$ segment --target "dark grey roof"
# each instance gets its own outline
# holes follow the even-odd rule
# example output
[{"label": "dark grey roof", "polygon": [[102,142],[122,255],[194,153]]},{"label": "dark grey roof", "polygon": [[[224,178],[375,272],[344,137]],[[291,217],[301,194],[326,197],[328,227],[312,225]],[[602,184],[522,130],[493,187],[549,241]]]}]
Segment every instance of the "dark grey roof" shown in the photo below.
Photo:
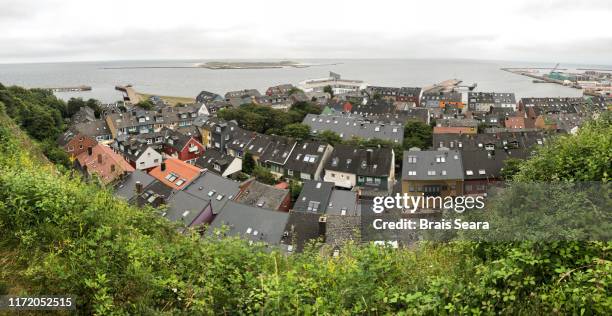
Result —
[{"label": "dark grey roof", "polygon": [[393,153],[391,148],[360,148],[348,145],[336,145],[330,157],[326,162],[325,169],[330,170],[361,175],[362,176],[375,176],[380,177],[389,175],[392,165]]},{"label": "dark grey roof", "polygon": [[240,190],[239,183],[209,171],[203,173],[182,190],[186,192],[205,200],[211,200],[214,214],[218,212],[225,201],[234,199]]},{"label": "dark grey roof", "polygon": [[293,140],[286,137],[276,136],[271,136],[271,142],[267,148],[264,151],[260,158],[261,161],[266,162],[270,162],[275,163],[280,165],[284,165],[287,161],[292,151],[296,144],[296,141]]},{"label": "dark grey roof", "polygon": [[404,136],[403,124],[399,122],[395,123],[388,123],[367,119],[360,115],[349,115],[343,114],[333,115],[321,114],[323,115],[309,114],[303,119],[303,124],[310,126],[312,134],[317,134],[326,130],[332,131],[336,133],[345,140],[349,140],[355,137],[366,139],[376,139],[388,140],[397,143],[401,143]]},{"label": "dark grey roof", "polygon": [[466,151],[462,151],[462,160],[465,180],[480,179],[499,179],[501,170],[504,166],[504,161],[511,158],[518,159],[523,159],[527,158],[529,151],[524,149],[501,150],[501,149],[489,151],[484,150]]},{"label": "dark grey roof", "polygon": [[196,159],[194,164],[199,167],[203,169],[207,169],[212,172],[222,175],[223,173],[235,158],[218,150],[213,148],[208,148],[210,149],[205,150],[202,156]]},{"label": "dark grey roof", "polygon": [[139,182],[143,185],[143,190],[148,186],[155,181],[155,178],[140,170],[136,169],[135,171],[131,173],[120,181],[115,187],[114,195],[121,198],[130,201],[136,194],[136,183]]},{"label": "dark grey roof", "polygon": [[172,188],[170,188],[163,183],[155,179],[152,183],[145,187],[142,194],[138,196],[134,196],[129,202],[141,206],[145,205],[149,205],[153,207],[157,207],[162,204],[164,204],[173,192]]},{"label": "dark grey roof", "polygon": [[105,120],[97,120],[83,123],[78,123],[73,126],[73,129],[82,134],[91,137],[95,137],[99,136],[110,135],[111,133]]},{"label": "dark grey roof", "polygon": [[280,244],[282,238],[289,218],[289,213],[250,206],[229,201],[227,201],[208,229],[207,234],[213,235],[216,230],[224,226],[228,228],[227,235],[233,236],[237,235],[243,238],[256,242],[264,242],[270,244]]},{"label": "dark grey roof", "polygon": [[402,180],[440,180],[463,179],[463,170],[462,166],[461,153],[456,150],[433,150],[421,151],[412,150],[404,152],[403,159]]},{"label": "dark grey roof", "polygon": [[224,98],[223,97],[215,93],[203,90],[198,94],[196,98],[196,102],[200,103],[204,103],[216,100],[221,100]]},{"label": "dark grey roof", "polygon": [[255,97],[262,96],[258,90],[254,89],[242,89],[244,90],[230,91],[225,94],[225,98],[227,99],[232,98]]},{"label": "dark grey roof", "polygon": [[324,237],[325,233],[319,221],[322,215],[317,213],[299,212],[290,211],[289,214],[289,218],[285,228],[286,236],[282,239],[282,243],[287,246],[291,246],[293,247],[292,251],[300,252],[304,250],[305,245],[312,240],[315,240]]},{"label": "dark grey roof", "polygon": [[210,202],[199,198],[183,191],[175,191],[168,200],[167,204],[167,208],[162,214],[163,216],[171,221],[179,222],[188,227],[192,225],[194,221],[204,210]]},{"label": "dark grey roof", "polygon": [[357,207],[357,193],[352,191],[344,190],[334,189],[331,193],[327,209],[326,210],[326,214],[333,215],[352,216],[359,215],[359,211]]},{"label": "dark grey roof", "polygon": [[486,133],[472,134],[474,135],[464,134],[445,133],[437,134],[433,134],[433,148],[436,149],[443,147],[462,150],[473,150],[484,149],[491,145],[494,149],[513,148],[529,148],[535,145],[542,145],[548,139],[555,135],[556,133],[545,131],[525,131],[523,132],[508,132]]},{"label": "dark grey roof", "polygon": [[284,205],[285,199],[289,195],[289,190],[285,189],[281,189],[253,180],[247,185],[235,200],[236,202],[252,206],[276,210],[282,207],[288,207],[288,205]]},{"label": "dark grey roof", "polygon": [[329,200],[334,186],[334,182],[327,182],[311,180],[304,180],[302,190],[293,207],[293,211],[317,213],[325,213],[329,204]]},{"label": "dark grey roof", "polygon": [[318,167],[321,163],[326,149],[327,149],[327,143],[318,141],[302,141],[297,144],[292,152],[290,157],[284,167],[289,170],[298,171],[314,175]]}]

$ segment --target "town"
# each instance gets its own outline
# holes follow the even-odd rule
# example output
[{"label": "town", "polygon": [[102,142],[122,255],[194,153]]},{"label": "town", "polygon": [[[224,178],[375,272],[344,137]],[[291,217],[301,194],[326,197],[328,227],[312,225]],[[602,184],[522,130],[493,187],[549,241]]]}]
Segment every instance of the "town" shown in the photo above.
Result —
[{"label": "town", "polygon": [[159,215],[175,222],[181,231],[194,230],[202,234],[238,235],[254,243],[261,242],[291,252],[301,252],[313,239],[337,247],[348,241],[379,241],[361,228],[363,217],[372,215],[373,198],[398,194],[413,196],[487,196],[487,191],[511,178],[513,171],[540,146],[559,134],[575,134],[583,123],[610,109],[612,99],[604,94],[579,97],[516,98],[511,91],[475,92],[476,84],[465,86],[457,78],[424,87],[382,87],[330,73],[329,77],[270,87],[263,93],[253,88],[219,94],[204,90],[195,97],[196,103],[170,105],[157,96],[135,102],[127,92],[124,100],[113,104],[80,107],[71,120],[71,126],[56,142],[69,155],[74,166],[89,179],[113,188],[115,196],[139,207],[150,206],[159,210]]}]

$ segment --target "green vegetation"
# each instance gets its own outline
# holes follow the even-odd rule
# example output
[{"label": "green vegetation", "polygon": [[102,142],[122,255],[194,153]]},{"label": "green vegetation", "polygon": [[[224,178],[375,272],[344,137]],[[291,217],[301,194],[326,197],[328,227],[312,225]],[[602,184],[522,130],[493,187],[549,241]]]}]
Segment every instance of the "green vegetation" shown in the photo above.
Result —
[{"label": "green vegetation", "polygon": [[278,182],[272,173],[267,169],[261,166],[255,166],[253,169],[252,174],[258,181],[267,184],[273,185],[277,183]]},{"label": "green vegetation", "polygon": [[[0,117],[0,278],[0,291],[12,294],[76,294],[79,313],[84,315],[217,314],[307,315],[420,314],[544,314],[607,315],[612,314],[610,242],[484,243],[469,242],[421,243],[410,249],[394,249],[368,245],[346,245],[337,257],[329,247],[310,247],[305,253],[288,255],[234,238],[200,238],[196,233],[184,236],[177,233],[175,227],[149,208],[137,209],[115,199],[107,189],[87,183],[69,173],[59,172],[39,159],[20,143],[25,137],[5,118]],[[535,157],[521,166],[515,178],[527,181],[555,179],[602,181],[610,175],[610,121],[603,119],[582,129],[577,136],[561,137],[537,152]],[[576,159],[568,159],[576,149]],[[546,174],[533,168],[545,168]],[[566,170],[570,166],[583,169]]]},{"label": "green vegetation", "polygon": [[145,110],[149,111],[154,109],[155,105],[151,100],[147,99],[146,100],[142,100],[138,102],[135,106],[139,107]]},{"label": "green vegetation", "polygon": [[421,149],[426,149],[430,147],[432,143],[433,131],[433,127],[422,122],[418,121],[410,121],[405,124],[404,131],[404,136],[403,147],[406,151],[413,147],[417,147]]},{"label": "green vegetation", "polygon": [[309,102],[295,102],[288,111],[277,110],[266,106],[261,106],[253,104],[244,104],[237,108],[227,108],[218,112],[217,117],[227,120],[236,120],[239,124],[243,128],[261,133],[281,135],[286,126],[295,123],[301,123],[306,114],[312,113],[316,114],[320,114],[320,109]]},{"label": "green vegetation", "polygon": [[297,140],[301,140],[308,139],[310,136],[310,126],[300,123],[291,123],[293,124],[286,125],[283,129],[281,133],[281,135],[289,137]]},{"label": "green vegetation", "polygon": [[81,107],[87,106],[94,110],[94,115],[95,113],[96,118],[100,118],[101,113],[101,109],[99,101],[94,99],[89,99],[85,101],[81,98],[72,98],[67,102],[66,109],[66,113],[65,118],[69,118],[78,112]]},{"label": "green vegetation", "polygon": [[[64,120],[70,118],[81,106],[86,103],[78,99],[71,99],[68,105],[64,102],[56,98],[51,91],[42,89],[26,89],[14,86],[8,88],[0,84],[0,111],[3,111],[12,119],[35,140],[44,144],[41,147],[48,159],[60,165],[69,166],[69,160],[66,153],[54,146],[55,142],[59,135],[65,131],[65,127]],[[86,104],[93,104],[96,102],[90,100]]]},{"label": "green vegetation", "polygon": [[249,174],[252,173],[253,170],[255,166],[255,162],[252,154],[250,151],[246,151],[244,155],[242,166],[242,172]]},{"label": "green vegetation", "polygon": [[324,87],[323,92],[328,93],[332,99],[334,97],[334,93],[332,87],[328,85]]}]

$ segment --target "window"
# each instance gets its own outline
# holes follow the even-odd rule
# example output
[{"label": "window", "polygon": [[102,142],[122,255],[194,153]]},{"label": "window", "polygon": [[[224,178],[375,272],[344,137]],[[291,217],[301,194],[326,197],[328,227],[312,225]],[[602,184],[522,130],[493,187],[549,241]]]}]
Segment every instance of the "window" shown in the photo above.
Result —
[{"label": "window", "polygon": [[316,213],[320,204],[320,202],[316,201],[310,201],[308,205],[307,210],[311,212],[315,212]]},{"label": "window", "polygon": [[415,156],[409,156],[407,157],[408,159],[407,158],[408,161],[406,162],[411,163],[416,163],[417,159],[417,157]]},{"label": "window", "polygon": [[288,175],[293,176],[294,175],[293,170],[289,169],[287,170],[288,174]]},{"label": "window", "polygon": [[441,173],[443,175],[447,175],[447,171],[446,170],[442,170]]},{"label": "window", "polygon": [[469,176],[473,175],[473,171],[471,170],[466,170],[466,175],[471,175]]},{"label": "window", "polygon": [[477,172],[481,175],[484,175],[486,173],[484,169],[481,169]]},{"label": "window", "polygon": [[173,173],[171,173],[169,174],[164,178],[170,182],[173,182],[179,177]]},{"label": "window", "polygon": [[436,171],[434,170],[428,170],[428,175],[430,176],[434,176],[436,175]]},{"label": "window", "polygon": [[409,172],[408,170],[408,175],[412,176],[416,176],[416,171],[412,170],[410,170]]},{"label": "window", "polygon": [[175,185],[178,186],[180,186],[185,183],[185,180],[183,179],[178,179],[180,180],[176,181]]},{"label": "window", "polygon": [[443,156],[436,156],[436,162],[438,163],[442,163],[446,162],[445,157]]}]

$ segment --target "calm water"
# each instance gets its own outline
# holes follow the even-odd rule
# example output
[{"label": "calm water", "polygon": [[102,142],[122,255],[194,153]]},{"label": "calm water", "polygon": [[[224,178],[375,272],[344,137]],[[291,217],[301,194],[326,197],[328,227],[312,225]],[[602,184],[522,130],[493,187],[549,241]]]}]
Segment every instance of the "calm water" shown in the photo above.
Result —
[{"label": "calm water", "polygon": [[[329,71],[333,71],[348,79],[360,79],[372,85],[405,86],[423,86],[453,78],[458,78],[469,84],[477,82],[477,91],[515,92],[517,97],[570,96],[580,96],[582,91],[553,84],[533,84],[532,79],[502,71],[500,67],[551,67],[553,64],[457,60],[371,60],[295,60],[303,63],[320,64],[340,63],[336,65],[325,65],[301,68],[231,70],[213,70],[202,68],[187,69],[183,68],[173,69],[166,68],[148,69],[103,69],[107,67],[128,67],[159,66],[170,67],[191,66],[204,60],[88,62],[25,64],[0,64],[0,82],[6,85],[19,85],[29,87],[56,87],[86,85],[92,86],[93,90],[89,92],[69,93],[57,93],[58,96],[65,99],[74,96],[99,99],[105,102],[111,102],[121,99],[121,94],[114,90],[115,85],[133,84],[137,91],[162,95],[195,97],[202,89],[222,94],[228,91],[249,88],[256,88],[263,92],[269,86],[285,83],[295,84],[305,79],[326,77]],[[596,67],[587,65],[562,65],[563,68]]]}]

